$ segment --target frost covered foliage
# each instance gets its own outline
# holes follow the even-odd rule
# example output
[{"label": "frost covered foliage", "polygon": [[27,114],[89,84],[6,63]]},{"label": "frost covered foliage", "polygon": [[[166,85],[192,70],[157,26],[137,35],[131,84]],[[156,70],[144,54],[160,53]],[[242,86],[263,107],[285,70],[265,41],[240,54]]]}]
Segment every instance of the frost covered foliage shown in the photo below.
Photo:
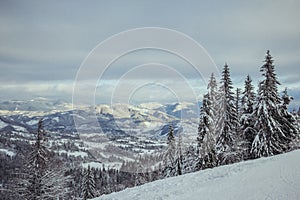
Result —
[{"label": "frost covered foliage", "polygon": [[252,145],[255,135],[254,124],[255,122],[251,116],[253,112],[254,109],[255,99],[254,87],[252,83],[252,79],[251,79],[250,75],[247,75],[244,85],[244,90],[242,95],[241,104],[241,115],[240,120],[242,139],[242,145],[241,143],[242,149],[243,159],[245,160],[250,158],[250,153]]},{"label": "frost covered foliage", "polygon": [[176,174],[176,143],[174,135],[174,130],[171,124],[169,127],[169,131],[167,141],[167,147],[166,151],[164,155],[163,161],[164,167],[162,174],[163,177],[168,177],[175,176]]},{"label": "frost covered foliage", "polygon": [[216,142],[216,146],[218,161],[218,165],[228,164],[232,163],[236,161],[236,154],[235,156],[236,150],[236,142],[235,138],[236,136],[235,132],[238,121],[237,116],[235,105],[234,93],[232,92],[233,86],[231,81],[229,68],[226,63],[223,69],[221,81],[221,85],[219,91],[219,97],[218,101],[219,105],[217,114],[216,137],[217,137]]},{"label": "frost covered foliage", "polygon": [[178,139],[178,140],[176,148],[176,161],[175,159],[176,173],[178,175],[182,175],[183,173],[183,168],[182,170],[183,164],[183,157],[182,140],[182,136],[179,132]]},{"label": "frost covered foliage", "polygon": [[265,156],[270,156],[278,154],[285,152],[289,149],[289,144],[293,139],[295,135],[291,122],[283,115],[287,115],[282,112],[282,100],[278,93],[278,85],[280,85],[276,75],[273,63],[272,57],[268,50],[265,59],[264,64],[261,68],[262,75],[264,78],[259,84],[258,94],[252,118],[255,122],[254,127],[256,134],[252,146],[251,153],[254,158]]},{"label": "frost covered foliage", "polygon": [[216,145],[214,131],[215,124],[213,118],[214,120],[214,114],[212,108],[212,103],[209,94],[206,94],[205,96],[204,94],[202,106],[200,112],[200,120],[198,130],[198,137],[197,137],[199,156],[197,166],[197,170],[208,168],[212,168],[216,166],[217,164],[216,152],[215,145]]},{"label": "frost covered foliage", "polygon": [[217,165],[222,165],[265,156],[270,156],[285,152],[297,148],[299,139],[299,114],[292,114],[288,109],[290,102],[293,98],[288,95],[285,89],[281,98],[278,91],[279,80],[278,82],[272,58],[268,50],[264,63],[261,69],[263,79],[258,86],[258,93],[254,94],[254,88],[251,77],[247,75],[242,96],[238,88],[234,97],[232,82],[230,76],[230,71],[227,63],[223,69],[219,91],[216,91],[217,84],[213,75],[208,85],[208,93],[204,96],[202,106],[200,110],[200,116],[197,141],[199,154],[197,160],[196,170],[214,166],[210,160],[214,160],[212,155],[215,149]]},{"label": "frost covered foliage", "polygon": [[199,170],[199,167],[197,170],[197,166],[199,162],[199,154],[194,146],[190,145],[184,150],[183,154],[182,167],[182,173],[184,174],[193,172]]},{"label": "frost covered foliage", "polygon": [[96,187],[95,182],[94,174],[89,165],[88,167],[84,172],[82,183],[82,194],[83,200],[85,200],[96,197],[97,195]]},{"label": "frost covered foliage", "polygon": [[52,167],[49,155],[51,153],[47,150],[46,143],[46,139],[45,132],[42,126],[42,120],[40,120],[38,124],[38,128],[35,142],[33,146],[33,149],[30,153],[23,173],[21,173],[18,181],[18,185],[16,189],[21,199],[32,200],[49,200],[63,198],[68,194],[68,190],[66,186],[69,178],[64,176],[64,172],[53,165]]},{"label": "frost covered foliage", "polygon": [[180,133],[178,134],[178,138],[177,145],[175,139],[173,127],[171,126],[170,125],[167,141],[168,146],[164,154],[163,161],[162,178],[176,176],[181,175],[186,172],[184,171],[186,166],[184,164],[184,160],[183,160],[185,155],[183,155],[182,137]]}]

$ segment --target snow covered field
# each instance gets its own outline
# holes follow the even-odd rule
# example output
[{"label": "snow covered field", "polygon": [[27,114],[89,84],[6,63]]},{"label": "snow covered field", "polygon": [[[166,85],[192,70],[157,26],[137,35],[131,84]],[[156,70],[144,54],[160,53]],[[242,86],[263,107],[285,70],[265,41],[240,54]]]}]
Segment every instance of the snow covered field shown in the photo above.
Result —
[{"label": "snow covered field", "polygon": [[230,199],[245,200],[250,199],[295,200],[300,199],[300,149],[289,153],[271,157],[229,165],[180,176],[157,181],[133,188],[130,188],[123,191],[99,197],[94,200],[201,200],[209,199],[214,200],[225,200]]}]

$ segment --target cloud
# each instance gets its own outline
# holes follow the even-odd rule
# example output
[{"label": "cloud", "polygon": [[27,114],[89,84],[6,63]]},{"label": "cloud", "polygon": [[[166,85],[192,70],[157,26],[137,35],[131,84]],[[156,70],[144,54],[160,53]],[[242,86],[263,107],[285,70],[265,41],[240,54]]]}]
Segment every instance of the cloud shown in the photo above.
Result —
[{"label": "cloud", "polygon": [[[299,57],[300,49],[300,15],[299,11],[300,1],[257,1],[241,2],[233,1],[219,2],[191,1],[184,3],[180,1],[131,1],[127,2],[77,1],[71,4],[67,1],[54,2],[50,1],[29,1],[24,2],[10,1],[0,1],[0,70],[1,90],[3,98],[28,98],[32,95],[43,95],[71,99],[72,84],[83,60],[95,46],[112,35],[128,29],[149,26],[158,26],[178,30],[192,37],[208,51],[220,70],[226,62],[230,65],[233,82],[242,87],[245,75],[249,74],[253,77],[255,86],[261,78],[259,69],[262,64],[266,50],[270,49],[275,61],[276,70],[281,83],[295,89],[300,84],[296,77],[300,72],[300,61]],[[103,88],[103,94],[97,94],[99,99],[107,100],[107,90],[114,85],[109,82],[117,80],[135,66],[155,62],[171,66],[185,77],[192,80],[198,78],[194,70],[186,63],[177,57],[164,52],[144,51],[146,52],[134,52],[123,57],[112,64],[101,79],[105,80],[108,87]],[[166,73],[155,70],[144,75],[141,71],[131,74],[130,79],[137,82],[140,77],[156,80],[171,79],[175,76],[166,77]],[[90,75],[94,75],[97,71],[96,67],[86,78],[87,83]],[[95,63],[99,62],[108,55],[101,55]],[[85,84],[85,87],[95,87],[95,83]]]},{"label": "cloud", "polygon": [[0,87],[0,93],[3,94],[1,100],[18,99],[22,99],[20,100],[27,99],[31,99],[37,97],[43,97],[57,99],[63,99],[68,101],[71,102],[72,87],[72,83],[52,82],[48,82],[42,81],[44,82],[33,82],[25,84],[7,84],[3,85],[3,83]]}]

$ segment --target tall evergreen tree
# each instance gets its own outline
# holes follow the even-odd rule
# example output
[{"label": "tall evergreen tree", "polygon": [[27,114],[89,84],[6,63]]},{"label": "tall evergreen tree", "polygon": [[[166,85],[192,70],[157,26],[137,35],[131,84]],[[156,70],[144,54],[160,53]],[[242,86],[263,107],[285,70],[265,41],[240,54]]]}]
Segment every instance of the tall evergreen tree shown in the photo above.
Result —
[{"label": "tall evergreen tree", "polygon": [[238,121],[239,121],[241,113],[241,90],[240,88],[236,88],[235,99],[235,105],[237,116]]},{"label": "tall evergreen tree", "polygon": [[218,91],[216,78],[212,72],[208,85],[207,90],[208,88],[208,98],[206,98],[209,102],[209,115],[212,120],[210,122],[210,128],[215,140],[215,139],[218,134],[216,131],[217,131],[217,121],[216,119],[218,118],[219,106],[220,93]]},{"label": "tall evergreen tree", "polygon": [[167,147],[166,152],[165,152],[163,161],[164,165],[163,173],[163,177],[168,177],[175,176],[176,174],[176,146],[174,134],[174,130],[172,125],[169,126],[169,131],[167,139]]},{"label": "tall evergreen tree", "polygon": [[95,183],[94,174],[92,169],[91,169],[89,165],[88,167],[84,172],[82,184],[82,194],[83,200],[86,200],[90,198],[94,198],[98,195],[97,194]]},{"label": "tall evergreen tree", "polygon": [[212,103],[209,94],[205,94],[203,98],[203,101],[200,112],[200,119],[198,129],[198,135],[197,139],[198,145],[198,150],[199,152],[197,166],[196,165],[197,170],[215,167],[217,164],[216,152],[215,147],[215,139],[214,130],[215,126],[214,119],[213,120],[214,114],[212,108]]},{"label": "tall evergreen tree", "polygon": [[169,131],[167,141],[168,146],[167,149],[166,156],[167,154],[167,159],[171,162],[173,162],[175,159],[175,153],[176,145],[175,141],[174,130],[172,125],[169,126]]},{"label": "tall evergreen tree", "polygon": [[240,125],[241,109],[241,90],[240,88],[236,88],[235,99],[235,113],[237,121],[236,120],[235,127],[235,135],[238,137],[236,138],[241,138],[241,129]]},{"label": "tall evergreen tree", "polygon": [[[218,105],[218,97],[219,99],[218,87],[216,79],[214,73],[212,73],[207,87],[211,105],[210,106],[212,118],[213,118],[217,115]],[[215,130],[216,123],[213,124],[215,125],[211,128],[214,128]]]},{"label": "tall evergreen tree", "polygon": [[197,153],[197,151],[194,147],[193,145],[188,145],[190,146],[186,147],[183,153],[183,158],[182,173],[184,174],[193,172],[200,169],[197,169],[197,162],[199,157],[199,153]]},{"label": "tall evergreen tree", "polygon": [[177,175],[181,175],[183,174],[182,170],[183,160],[182,143],[182,136],[179,132],[178,136],[178,140],[176,152],[176,161]]},{"label": "tall evergreen tree", "polygon": [[255,100],[254,86],[253,86],[251,77],[248,74],[245,81],[243,95],[241,101],[242,104],[241,109],[241,116],[240,120],[242,135],[243,142],[242,146],[243,150],[243,159],[246,160],[250,158],[250,153],[252,145],[255,135],[254,125],[255,121],[250,117],[253,112]]},{"label": "tall evergreen tree", "polygon": [[234,162],[237,162],[243,160],[244,154],[244,143],[245,143],[242,132],[241,123],[241,90],[240,88],[236,88],[235,97],[235,109],[236,123],[234,124],[235,128],[234,133],[234,144],[233,149],[235,157]]},{"label": "tall evergreen tree", "polygon": [[28,161],[26,165],[26,169],[28,177],[27,181],[28,181],[27,187],[24,194],[25,199],[36,200],[42,199],[43,194],[45,193],[44,188],[42,183],[44,182],[43,179],[47,172],[48,157],[48,153],[47,149],[45,145],[45,132],[42,125],[42,120],[40,120],[38,124],[38,128],[36,138],[35,144],[34,144],[32,152],[30,154]]},{"label": "tall evergreen tree", "polygon": [[297,113],[296,109],[293,109],[293,113],[292,111],[293,116],[296,121],[295,123],[296,125],[297,131],[298,133],[296,135],[294,140],[292,141],[291,146],[291,150],[300,149],[300,114],[299,116],[300,112],[299,113],[300,109],[299,107],[298,111]]},{"label": "tall evergreen tree", "polygon": [[280,109],[280,113],[282,117],[283,118],[280,118],[282,129],[285,135],[291,135],[292,138],[298,136],[299,132],[298,122],[297,119],[288,109],[290,103],[293,99],[293,97],[289,96],[287,90],[287,88],[285,88],[285,89],[282,96],[282,103]]},{"label": "tall evergreen tree", "polygon": [[262,76],[265,78],[259,84],[258,96],[254,111],[252,117],[255,122],[254,127],[256,131],[256,135],[252,145],[251,153],[255,158],[260,157],[264,157],[279,154],[285,152],[289,148],[288,145],[292,140],[293,136],[293,132],[285,131],[286,121],[280,111],[281,103],[281,99],[278,93],[278,85],[280,85],[276,75],[272,57],[268,49],[265,59],[264,64],[261,68]]},{"label": "tall evergreen tree", "polygon": [[220,95],[219,100],[218,118],[217,125],[217,138],[216,143],[217,141],[216,149],[217,147],[218,163],[220,165],[225,164],[229,164],[235,162],[235,146],[236,148],[235,139],[235,128],[238,121],[236,111],[234,98],[234,94],[232,91],[233,88],[232,83],[230,76],[230,72],[229,68],[227,64],[225,64],[222,74],[221,84],[219,92]]},{"label": "tall evergreen tree", "polygon": [[19,182],[17,190],[22,198],[28,200],[49,200],[61,198],[65,197],[69,192],[66,186],[68,181],[70,177],[65,177],[63,169],[58,169],[58,167],[53,164],[60,165],[54,162],[54,160],[50,160],[50,153],[47,148],[46,143],[46,133],[43,128],[42,119],[38,123],[38,127],[35,142],[33,146],[33,150],[31,151],[27,160],[22,178]]}]

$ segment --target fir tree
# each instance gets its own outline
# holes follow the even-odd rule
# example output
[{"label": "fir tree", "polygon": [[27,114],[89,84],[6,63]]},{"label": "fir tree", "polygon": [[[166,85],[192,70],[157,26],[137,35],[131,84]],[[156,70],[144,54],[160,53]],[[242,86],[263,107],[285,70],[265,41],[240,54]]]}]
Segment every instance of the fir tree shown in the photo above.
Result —
[{"label": "fir tree", "polygon": [[292,141],[291,146],[291,150],[300,149],[300,115],[298,114],[300,110],[300,108],[299,108],[297,113],[296,109],[293,109],[293,110],[292,114],[294,118],[297,121],[295,122],[298,134],[296,135],[294,140]]},{"label": "fir tree", "polygon": [[240,142],[242,140],[241,127],[240,121],[241,115],[241,90],[240,88],[236,88],[235,99],[235,114],[236,118],[235,129],[235,136],[236,140],[239,140],[236,142]]},{"label": "fir tree", "polygon": [[[17,190],[18,190],[23,199],[30,200],[48,200],[62,198],[68,195],[69,191],[68,191],[66,186],[68,181],[69,181],[70,177],[64,176],[64,169],[58,169],[59,163],[56,164],[54,160],[50,160],[50,153],[46,146],[46,133],[43,128],[42,120],[39,120],[38,126],[35,143],[34,142],[33,149],[29,155],[22,178],[19,182]],[[54,166],[55,163],[57,166]]]},{"label": "fir tree", "polygon": [[176,157],[177,155],[176,161],[177,175],[182,175],[183,172],[182,171],[183,160],[182,145],[182,136],[179,132],[178,136],[178,140],[176,152]]},{"label": "fir tree", "polygon": [[168,177],[175,176],[176,174],[176,161],[175,163],[176,155],[176,146],[174,134],[174,130],[172,125],[169,126],[169,131],[167,139],[167,147],[166,151],[164,155],[164,161],[163,159],[164,164],[163,177]]},{"label": "fir tree", "polygon": [[46,173],[47,173],[48,153],[47,149],[45,145],[45,132],[43,129],[42,124],[42,120],[40,120],[38,124],[38,128],[35,143],[33,147],[33,151],[30,154],[27,164],[26,163],[27,179],[28,183],[24,194],[24,198],[29,200],[35,200],[42,199],[42,196],[45,191],[43,191],[43,179]]},{"label": "fir tree", "polygon": [[236,88],[235,97],[235,109],[236,123],[234,124],[235,128],[234,135],[234,144],[233,148],[235,156],[235,162],[237,162],[241,160],[243,160],[244,154],[244,143],[245,143],[242,132],[241,123],[241,90],[240,88]]},{"label": "fir tree", "polygon": [[282,117],[280,119],[282,127],[282,129],[285,135],[291,135],[292,138],[298,136],[299,132],[298,122],[297,119],[288,109],[290,103],[293,99],[293,97],[289,96],[287,90],[287,88],[285,88],[285,89],[282,96],[282,104],[280,108],[280,113]]},{"label": "fir tree", "polygon": [[166,154],[167,155],[167,159],[171,162],[173,162],[175,159],[175,147],[176,147],[174,134],[174,130],[172,125],[169,126],[169,131],[167,141],[168,146]]},{"label": "fir tree", "polygon": [[240,120],[242,135],[243,142],[242,146],[243,150],[243,159],[246,160],[250,158],[250,153],[252,145],[255,135],[254,124],[255,122],[251,116],[253,112],[254,102],[255,104],[255,98],[254,87],[252,84],[252,80],[251,78],[248,74],[245,81],[243,95],[241,100],[242,104],[241,111],[241,116]]},{"label": "fir tree", "polygon": [[183,155],[182,173],[184,174],[193,172],[197,170],[200,170],[196,167],[198,163],[197,161],[199,157],[199,151],[197,154],[197,152],[194,147],[195,146],[190,145],[184,150]]},{"label": "fir tree", "polygon": [[[210,98],[210,100],[211,106],[210,104],[212,118],[213,118],[217,115],[218,107],[218,97],[219,99],[218,87],[216,79],[214,73],[212,73],[207,87],[208,91],[208,94]],[[215,132],[216,124],[215,122],[212,128],[213,128]]]},{"label": "fir tree", "polygon": [[198,130],[198,136],[197,138],[199,155],[198,159],[197,166],[196,165],[197,170],[208,168],[211,168],[216,166],[216,153],[215,146],[214,125],[214,121],[213,116],[214,116],[213,112],[211,108],[212,105],[209,94],[205,94],[207,95],[204,95],[202,106],[200,112],[200,118]]},{"label": "fir tree", "polygon": [[90,198],[94,198],[98,195],[97,194],[95,183],[94,174],[92,169],[91,169],[89,165],[88,167],[84,172],[82,184],[82,194],[83,200],[86,200]]},{"label": "fir tree", "polygon": [[219,108],[219,104],[218,101],[220,98],[220,93],[218,92],[217,83],[214,75],[212,72],[208,85],[207,90],[208,88],[208,96],[207,100],[209,101],[209,115],[212,120],[210,122],[210,128],[212,133],[215,139],[215,137],[219,134],[215,131],[217,131],[217,122],[216,118],[218,117]]},{"label": "fir tree", "polygon": [[220,92],[219,103],[218,113],[217,130],[217,137],[216,144],[218,159],[218,165],[234,163],[235,159],[235,146],[236,148],[235,139],[235,129],[238,120],[237,117],[234,98],[234,94],[232,91],[233,88],[228,65],[225,64],[222,74],[221,84],[219,94]]},{"label": "fir tree", "polygon": [[293,136],[293,132],[286,131],[287,122],[280,111],[281,103],[281,99],[278,93],[278,86],[280,84],[276,76],[275,69],[272,58],[269,51],[267,51],[264,64],[261,68],[262,76],[265,78],[259,84],[258,96],[254,111],[252,117],[255,122],[254,127],[256,131],[256,135],[252,145],[251,153],[255,158],[259,157],[263,157],[279,154],[285,152],[289,148],[288,145],[292,140]]},{"label": "fir tree", "polygon": [[139,161],[137,165],[138,165],[137,168],[136,172],[134,173],[135,177],[135,184],[133,185],[137,186],[142,185],[148,182],[147,177],[147,173],[145,172],[145,168],[141,163],[141,161]]}]

